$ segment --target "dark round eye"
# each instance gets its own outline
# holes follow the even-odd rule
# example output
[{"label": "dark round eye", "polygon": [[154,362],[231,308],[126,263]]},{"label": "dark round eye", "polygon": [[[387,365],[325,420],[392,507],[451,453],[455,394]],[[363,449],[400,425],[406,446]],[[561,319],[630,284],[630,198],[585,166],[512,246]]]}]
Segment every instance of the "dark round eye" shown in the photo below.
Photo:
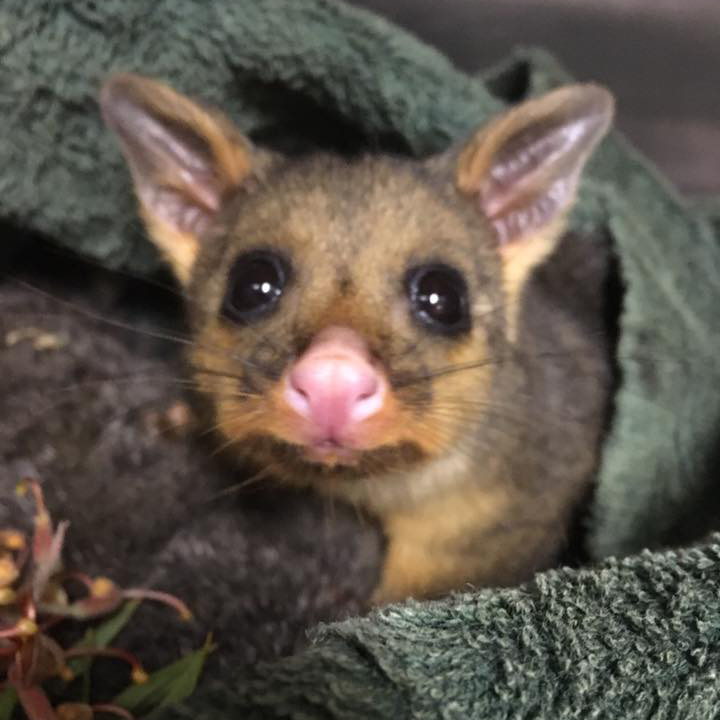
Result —
[{"label": "dark round eye", "polygon": [[428,329],[443,334],[459,334],[470,330],[470,319],[467,287],[463,276],[453,268],[442,264],[430,264],[411,269],[406,275],[406,288],[414,317]]},{"label": "dark round eye", "polygon": [[227,288],[222,308],[223,314],[232,321],[243,324],[254,321],[270,313],[277,306],[287,282],[289,271],[286,261],[278,254],[267,251],[252,251],[237,258],[229,273]]}]

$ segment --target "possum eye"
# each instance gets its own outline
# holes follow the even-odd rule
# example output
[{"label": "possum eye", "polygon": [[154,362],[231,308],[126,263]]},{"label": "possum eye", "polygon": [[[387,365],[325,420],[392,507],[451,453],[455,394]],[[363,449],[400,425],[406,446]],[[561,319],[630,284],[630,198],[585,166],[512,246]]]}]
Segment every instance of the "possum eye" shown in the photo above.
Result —
[{"label": "possum eye", "polygon": [[286,286],[289,273],[289,268],[284,258],[275,253],[267,251],[252,251],[238,257],[229,272],[227,288],[222,308],[222,314],[231,321],[241,324],[249,323],[267,315],[276,308]]},{"label": "possum eye", "polygon": [[470,330],[470,319],[467,287],[463,276],[453,268],[442,264],[431,264],[412,268],[406,275],[405,285],[414,318],[425,327],[431,331],[443,334],[460,334]]}]

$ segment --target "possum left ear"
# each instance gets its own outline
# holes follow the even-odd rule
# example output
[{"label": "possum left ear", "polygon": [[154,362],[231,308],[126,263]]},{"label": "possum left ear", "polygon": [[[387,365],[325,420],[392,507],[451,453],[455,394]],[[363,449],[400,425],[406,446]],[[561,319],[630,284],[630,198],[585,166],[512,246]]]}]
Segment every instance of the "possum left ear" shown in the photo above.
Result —
[{"label": "possum left ear", "polygon": [[591,84],[577,84],[564,87],[518,105],[478,131],[461,152],[456,168],[456,183],[460,191],[476,199],[480,209],[494,229],[502,261],[504,285],[510,300],[516,300],[532,270],[550,254],[560,240],[566,216],[575,200],[581,173],[594,148],[606,133],[611,123],[614,105],[612,95],[604,88]]},{"label": "possum left ear", "polygon": [[227,198],[251,174],[252,156],[249,142],[223,115],[207,110],[160,82],[134,74],[115,74],[103,84],[100,101],[104,121],[116,134],[131,172],[142,215],[151,237],[171,265],[181,283],[187,283],[204,234]]}]

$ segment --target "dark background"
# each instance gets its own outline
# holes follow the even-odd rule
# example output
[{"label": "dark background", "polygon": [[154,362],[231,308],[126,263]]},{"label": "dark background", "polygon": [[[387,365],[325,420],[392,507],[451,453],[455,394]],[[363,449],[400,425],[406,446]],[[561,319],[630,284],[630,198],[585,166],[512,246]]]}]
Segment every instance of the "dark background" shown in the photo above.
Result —
[{"label": "dark background", "polygon": [[553,52],[578,78],[602,82],[611,88],[619,100],[618,126],[686,192],[695,194],[720,193],[720,0],[532,0],[349,0],[353,4],[366,7],[403,26],[450,57],[460,68],[473,73],[502,58],[516,44],[542,45]]}]

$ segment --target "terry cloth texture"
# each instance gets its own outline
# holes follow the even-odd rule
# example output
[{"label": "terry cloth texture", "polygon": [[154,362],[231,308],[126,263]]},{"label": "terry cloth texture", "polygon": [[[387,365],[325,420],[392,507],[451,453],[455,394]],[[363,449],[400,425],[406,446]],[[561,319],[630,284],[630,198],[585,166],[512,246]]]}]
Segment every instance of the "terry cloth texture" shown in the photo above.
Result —
[{"label": "terry cloth texture", "polygon": [[[443,149],[506,105],[567,81],[567,75],[543,52],[519,51],[504,64],[475,79],[458,72],[443,57],[379,18],[329,0],[221,0],[205,4],[187,0],[30,3],[8,0],[0,8],[0,221],[44,234],[110,266],[151,273],[158,261],[141,234],[117,146],[100,124],[96,100],[100,79],[112,69],[133,70],[165,79],[183,91],[223,107],[253,138],[292,146],[306,143],[351,149],[363,145],[423,155]],[[480,592],[434,603],[408,604],[318,630],[309,650],[196,700],[185,716],[196,717],[459,717],[712,717],[720,700],[717,680],[719,547],[714,540],[689,550],[640,555],[587,570],[549,572],[521,589]],[[720,452],[720,336],[715,332],[720,283],[719,225],[689,205],[616,133],[605,141],[591,163],[571,225],[580,230],[606,228],[613,238],[625,287],[617,357],[621,380],[586,539],[593,559],[687,542],[715,526],[720,500],[715,481]]]},{"label": "terry cloth texture", "polygon": [[706,545],[678,552],[649,553],[607,562],[593,571],[550,571],[520,589],[475,592],[432,603],[409,603],[315,630],[313,645],[303,653],[273,665],[258,668],[253,678],[241,677],[233,687],[217,686],[171,716],[196,720],[288,718],[299,720],[334,718],[411,718],[456,720],[509,718],[527,720],[671,718],[701,720],[717,717],[720,700],[717,665],[720,660],[720,593],[720,535]]}]

